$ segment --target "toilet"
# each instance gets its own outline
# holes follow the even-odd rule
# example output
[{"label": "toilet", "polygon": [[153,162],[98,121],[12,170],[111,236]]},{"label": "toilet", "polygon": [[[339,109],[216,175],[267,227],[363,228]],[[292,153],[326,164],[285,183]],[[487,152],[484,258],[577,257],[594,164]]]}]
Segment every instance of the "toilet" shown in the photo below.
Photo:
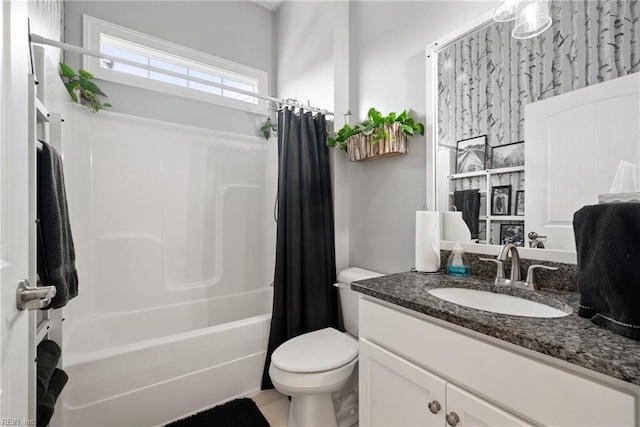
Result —
[{"label": "toilet", "polygon": [[[273,352],[269,369],[269,374],[274,386],[280,393],[291,396],[291,403],[288,427],[335,427],[353,424],[352,420],[357,421],[357,410],[351,409],[351,416],[339,421],[336,415],[336,409],[341,413],[346,412],[335,406],[340,406],[340,402],[334,405],[334,393],[339,392],[349,384],[353,384],[357,372],[356,367],[358,359],[358,295],[350,289],[350,284],[355,281],[384,276],[382,274],[358,268],[349,268],[339,273],[335,286],[339,288],[340,300],[346,333],[341,332],[333,328],[327,328],[307,333],[293,338],[282,344]],[[340,401],[345,404],[351,401],[347,398]],[[358,407],[352,402],[352,407]]]}]

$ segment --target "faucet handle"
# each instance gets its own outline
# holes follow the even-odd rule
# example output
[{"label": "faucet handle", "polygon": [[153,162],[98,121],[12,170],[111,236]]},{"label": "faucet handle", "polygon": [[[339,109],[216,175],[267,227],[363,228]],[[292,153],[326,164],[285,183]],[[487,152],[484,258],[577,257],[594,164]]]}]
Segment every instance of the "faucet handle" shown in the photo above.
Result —
[{"label": "faucet handle", "polygon": [[525,282],[530,285],[534,285],[535,283],[535,270],[538,269],[552,270],[553,271],[558,270],[558,267],[553,267],[542,265],[531,265],[528,269],[526,278]]},{"label": "faucet handle", "polygon": [[503,262],[497,259],[489,258],[478,258],[482,261],[489,262],[493,262],[497,265],[496,278],[497,279],[504,279],[505,277],[505,273],[504,266]]}]

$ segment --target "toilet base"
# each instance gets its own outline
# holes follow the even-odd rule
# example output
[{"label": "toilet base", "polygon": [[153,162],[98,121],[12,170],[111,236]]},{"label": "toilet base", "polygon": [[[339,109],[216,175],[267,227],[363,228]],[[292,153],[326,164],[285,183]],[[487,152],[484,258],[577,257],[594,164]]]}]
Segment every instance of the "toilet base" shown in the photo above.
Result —
[{"label": "toilet base", "polygon": [[288,427],[308,427],[312,426],[323,427],[337,427],[338,425],[334,409],[332,393],[317,393],[319,394],[300,395],[292,396],[288,423]]}]

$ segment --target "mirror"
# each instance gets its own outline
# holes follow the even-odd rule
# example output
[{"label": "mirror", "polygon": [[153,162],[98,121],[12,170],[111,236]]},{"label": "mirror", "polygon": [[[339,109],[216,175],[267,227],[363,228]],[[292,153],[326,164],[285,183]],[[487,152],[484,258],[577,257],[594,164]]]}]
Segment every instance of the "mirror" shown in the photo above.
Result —
[{"label": "mirror", "polygon": [[638,2],[605,2],[603,8],[592,2],[552,0],[550,4],[551,27],[537,37],[521,40],[511,37],[514,22],[500,23],[487,19],[435,43],[431,50],[433,88],[435,95],[433,137],[434,145],[435,181],[434,198],[437,211],[450,211],[456,207],[459,212],[443,219],[443,240],[450,240],[452,224],[467,223],[475,243],[501,245],[510,241],[520,246],[575,252],[572,222],[573,214],[584,205],[597,204],[600,195],[607,193],[622,159],[640,165],[639,98],[640,77],[638,60],[640,51],[629,22],[622,18],[638,13]]}]

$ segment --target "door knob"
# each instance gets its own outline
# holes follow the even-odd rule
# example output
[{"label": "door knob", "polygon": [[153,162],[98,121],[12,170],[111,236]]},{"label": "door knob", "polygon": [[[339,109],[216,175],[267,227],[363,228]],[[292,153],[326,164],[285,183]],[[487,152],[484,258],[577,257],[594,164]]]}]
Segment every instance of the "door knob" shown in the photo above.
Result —
[{"label": "door knob", "polygon": [[26,279],[19,282],[16,293],[16,305],[19,310],[36,310],[44,307],[49,304],[51,300],[56,294],[56,288],[53,286],[31,287]]},{"label": "door knob", "polygon": [[429,402],[428,407],[430,411],[434,414],[436,414],[440,411],[441,407],[440,403],[436,400]]},{"label": "door knob", "polygon": [[446,420],[449,425],[453,427],[454,427],[458,424],[460,420],[458,415],[454,412],[452,412],[446,416]]}]

